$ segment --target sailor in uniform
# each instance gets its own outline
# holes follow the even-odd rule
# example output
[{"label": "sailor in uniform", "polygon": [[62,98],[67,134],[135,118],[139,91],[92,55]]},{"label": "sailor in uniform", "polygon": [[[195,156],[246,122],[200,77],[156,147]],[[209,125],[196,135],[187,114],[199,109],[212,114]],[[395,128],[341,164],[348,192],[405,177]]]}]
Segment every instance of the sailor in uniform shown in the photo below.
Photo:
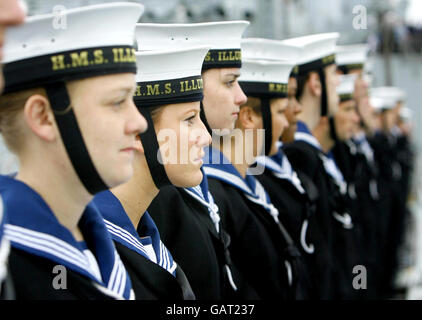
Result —
[{"label": "sailor in uniform", "polygon": [[399,112],[399,114],[397,126],[399,130],[395,131],[399,133],[397,140],[398,154],[398,158],[402,168],[402,173],[403,189],[404,199],[406,200],[410,194],[410,190],[412,182],[412,173],[414,165],[414,152],[411,139],[412,125],[413,111],[408,107],[402,106]]},{"label": "sailor in uniform", "polygon": [[[318,299],[317,285],[319,276],[318,271],[326,261],[324,243],[319,243],[320,233],[315,218],[315,210],[318,191],[310,178],[303,174],[295,171],[283,151],[283,144],[293,142],[296,129],[297,116],[303,109],[296,99],[296,93],[297,83],[296,78],[298,69],[296,65],[289,77],[287,98],[289,102],[285,112],[286,118],[289,124],[283,132],[281,139],[278,143],[277,153],[267,156],[259,156],[256,163],[264,168],[264,172],[256,177],[268,193],[274,205],[278,210],[280,220],[286,228],[305,260],[310,280],[307,290],[307,299]],[[284,60],[297,61],[303,54],[303,47],[288,45],[282,41],[257,38],[242,39],[242,47],[243,57],[253,59],[260,57],[271,60]]]},{"label": "sailor in uniform", "polygon": [[[349,275],[349,281],[353,281],[353,275],[349,272],[357,265],[365,265],[369,258],[364,259],[364,251],[362,233],[362,212],[357,211],[357,196],[355,193],[355,185],[351,170],[352,156],[348,154],[345,142],[350,141],[357,129],[359,124],[360,118],[357,111],[357,103],[354,98],[354,91],[357,75],[355,74],[349,74],[345,75],[340,75],[340,84],[337,88],[340,101],[338,109],[334,117],[334,125],[337,139],[335,145],[328,155],[332,157],[337,169],[339,179],[347,186],[344,190],[340,189],[339,201],[343,204],[344,208],[352,218],[353,226],[350,230],[343,231],[336,240],[337,256],[341,257],[340,262],[342,262],[346,275]],[[363,298],[362,293],[366,293],[366,291],[349,290],[345,289],[345,299]],[[371,273],[372,279],[376,276]]]},{"label": "sailor in uniform", "polygon": [[378,110],[381,130],[377,131],[370,141],[371,145],[374,150],[374,156],[379,166],[379,188],[381,201],[380,236],[380,241],[383,245],[380,252],[381,256],[379,260],[381,265],[382,271],[379,281],[379,290],[382,298],[388,298],[394,296],[394,291],[393,284],[398,265],[398,251],[403,235],[404,222],[406,218],[406,198],[403,192],[403,173],[402,166],[398,158],[397,137],[397,129],[396,125],[401,102],[405,100],[405,95],[404,91],[396,87],[379,87],[371,89],[370,93],[373,106]]},{"label": "sailor in uniform", "polygon": [[[210,47],[186,47],[185,49],[141,52],[136,54],[138,71],[136,76],[137,88],[134,98],[136,105],[148,120],[149,129],[140,136],[134,160],[134,176],[128,182],[109,191],[105,191],[95,196],[91,204],[97,207],[104,218],[119,253],[131,277],[137,299],[164,299],[169,300],[194,299],[195,296],[183,271],[173,259],[172,255],[160,239],[159,230],[146,210],[159,191],[160,181],[166,179],[173,185],[180,187],[190,187],[198,185],[202,179],[201,165],[204,148],[210,144],[211,138],[200,118],[200,102],[203,97],[203,88],[201,74],[202,62]],[[173,131],[170,141],[163,138],[167,129]],[[170,210],[165,213],[171,218],[173,212]],[[162,160],[157,161],[157,153]],[[178,228],[174,223],[171,227]]]},{"label": "sailor in uniform", "polygon": [[93,209],[84,210],[94,194],[127,181],[133,173],[131,147],[139,133],[146,129],[146,121],[135,107],[132,98],[135,87],[136,65],[133,44],[134,28],[144,6],[136,4],[107,4],[66,10],[68,24],[66,29],[52,27],[55,16],[51,14],[31,17],[21,26],[8,28],[4,56],[5,93],[0,99],[1,130],[8,148],[19,157],[20,169],[16,176],[1,176],[0,191],[3,202],[3,209],[8,218],[4,232],[12,246],[9,261],[17,299],[134,299],[131,282],[99,212]]},{"label": "sailor in uniform", "polygon": [[[242,89],[248,96],[247,102],[241,106],[235,129],[231,135],[218,140],[214,139],[213,144],[205,158],[205,171],[207,175],[210,189],[219,208],[223,226],[231,237],[231,252],[233,261],[250,284],[252,284],[262,299],[281,300],[296,299],[296,284],[302,280],[298,272],[300,262],[296,258],[300,255],[289,234],[279,219],[279,212],[271,202],[270,197],[254,175],[262,172],[260,167],[250,167],[255,161],[256,156],[262,153],[274,153],[277,149],[276,144],[287,124],[284,112],[287,106],[287,86],[289,75],[294,65],[290,62],[244,59],[239,81]],[[260,129],[266,131],[264,135],[259,133]]]},{"label": "sailor in uniform", "polygon": [[[199,185],[189,188],[179,188],[163,183],[159,184],[160,191],[148,209],[160,231],[163,241],[172,253],[174,258],[183,269],[198,300],[245,299],[254,299],[259,298],[251,286],[243,279],[233,264],[229,253],[230,239],[220,223],[219,209],[208,189],[208,182],[205,176]],[[210,44],[211,48],[203,61],[202,71],[204,98],[201,104],[201,118],[210,133],[212,129],[232,131],[240,105],[245,102],[246,98],[237,81],[241,65],[240,39],[249,22],[244,21],[229,21],[192,24],[138,24],[136,32],[139,50],[155,50],[165,48],[178,48],[193,44]]]},{"label": "sailor in uniform", "polygon": [[[337,141],[332,152],[338,166],[348,186],[347,191],[347,197],[349,205],[355,224],[355,232],[358,237],[359,253],[367,270],[367,289],[361,292],[363,297],[372,299],[377,297],[376,284],[378,263],[376,258],[379,251],[378,236],[379,203],[380,199],[378,192],[378,168],[373,155],[373,151],[368,141],[367,137],[372,135],[373,129],[373,119],[369,102],[368,88],[370,84],[364,74],[364,69],[367,58],[368,47],[365,43],[352,45],[337,46],[336,53],[337,72],[341,75],[342,80],[339,87],[340,100],[344,100],[344,103],[340,102],[339,114],[336,118],[341,117],[344,104],[349,104],[349,115],[353,116],[351,108],[354,100],[356,104],[356,110],[360,119],[350,139]],[[341,130],[339,123],[335,126]],[[354,83],[350,83],[355,76]]]},{"label": "sailor in uniform", "polygon": [[[8,258],[10,250],[10,243],[4,236],[4,227],[6,219],[4,213],[2,200],[0,196],[0,299],[14,299],[14,290],[11,278],[8,272]],[[23,23],[25,16],[25,12],[20,4],[20,2],[16,0],[8,0],[0,2],[0,12],[3,12],[0,16],[0,39],[5,39],[4,38],[4,34],[7,27]],[[0,96],[3,90],[4,82],[2,71],[2,58],[3,54],[1,48],[4,44],[0,41]]]},{"label": "sailor in uniform", "polygon": [[336,253],[342,248],[335,249],[335,238],[352,227],[352,220],[341,203],[339,193],[345,186],[333,159],[327,155],[333,146],[336,139],[333,116],[338,108],[338,96],[336,90],[338,83],[335,61],[335,46],[339,33],[325,33],[284,40],[284,43],[292,45],[303,45],[305,54],[299,61],[299,71],[297,96],[304,110],[298,115],[297,131],[295,135],[295,141],[285,146],[284,150],[294,169],[298,172],[302,172],[312,179],[319,192],[316,210],[316,218],[320,231],[320,238],[318,242],[324,243],[326,258],[325,265],[319,271],[318,287],[319,297],[323,299],[343,298],[345,294],[341,291],[353,289],[349,277],[351,271],[343,269]]}]

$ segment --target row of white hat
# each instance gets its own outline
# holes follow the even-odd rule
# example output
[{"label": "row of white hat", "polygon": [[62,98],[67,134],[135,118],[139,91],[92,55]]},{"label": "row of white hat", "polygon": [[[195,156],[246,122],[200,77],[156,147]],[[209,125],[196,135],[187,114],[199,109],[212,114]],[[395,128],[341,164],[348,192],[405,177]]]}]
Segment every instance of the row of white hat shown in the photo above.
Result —
[{"label": "row of white hat", "polygon": [[[58,17],[53,14],[29,17],[23,26],[8,29],[6,36],[6,45],[4,49],[4,64],[45,55],[87,48],[100,47],[116,45],[131,45],[133,41],[133,27],[143,11],[143,6],[129,3],[110,3],[67,10],[64,15],[66,19],[66,23],[63,27],[56,25]],[[141,73],[145,76],[144,81],[155,80],[161,77],[182,77],[191,72],[194,65],[202,64],[200,49],[241,49],[241,37],[249,22],[245,21],[233,21],[231,22],[213,22],[209,23],[172,25],[142,24],[137,25],[135,34],[140,51],[168,51],[145,55],[145,59],[154,62],[162,62],[169,59],[169,63],[141,63],[143,67]],[[274,71],[283,71],[288,75],[293,64],[316,58],[326,54],[332,53],[338,34],[334,33],[292,39],[292,45],[305,48],[299,62],[290,60],[279,68],[268,68],[264,67],[267,79],[280,74]],[[286,60],[285,56],[281,56],[276,60]],[[197,47],[193,50],[185,50],[189,47]],[[176,56],[169,51],[178,51]],[[166,60],[166,55],[174,57]],[[259,55],[260,60],[267,57]],[[148,66],[155,67],[148,70]]]},{"label": "row of white hat", "polygon": [[371,105],[375,108],[380,110],[383,109],[391,109],[396,106],[398,102],[405,102],[406,98],[406,92],[400,88],[394,87],[388,86],[390,87],[379,87],[370,89]]},{"label": "row of white hat", "polygon": [[[242,48],[243,61],[245,66],[241,81],[286,82],[291,70],[294,65],[306,63],[337,52],[337,60],[338,64],[363,63],[366,57],[366,46],[358,46],[336,47],[336,42],[339,37],[339,33],[329,33],[305,36],[282,41],[265,39],[241,39],[243,32],[250,23],[246,21],[232,21],[191,24],[137,24],[135,34],[140,51],[154,51],[154,53],[144,53],[138,60],[141,67],[139,76],[145,81],[184,77],[200,70],[204,55],[208,49],[231,49]],[[66,12],[66,24],[63,28],[59,26],[54,27],[58,16],[51,14],[29,17],[25,25],[7,30],[6,37],[6,45],[4,49],[4,63],[60,52],[113,45],[129,45],[133,43],[133,26],[144,10],[142,5],[127,3],[111,3],[100,5],[71,9]]]}]

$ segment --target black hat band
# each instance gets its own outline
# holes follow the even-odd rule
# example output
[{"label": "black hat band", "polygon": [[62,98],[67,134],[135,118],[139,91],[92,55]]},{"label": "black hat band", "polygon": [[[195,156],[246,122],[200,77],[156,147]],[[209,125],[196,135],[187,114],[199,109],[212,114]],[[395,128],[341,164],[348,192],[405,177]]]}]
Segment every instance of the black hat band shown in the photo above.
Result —
[{"label": "black hat band", "polygon": [[196,76],[167,80],[147,82],[138,82],[134,97],[134,101],[138,108],[152,107],[161,105],[178,103],[200,101],[203,97],[203,81],[201,75]]},{"label": "black hat band", "polygon": [[340,102],[344,102],[347,101],[352,100],[354,99],[353,94],[354,93],[348,93],[346,94],[341,94],[339,95],[340,101]]},{"label": "black hat band", "polygon": [[331,54],[322,58],[303,64],[299,65],[299,75],[303,75],[309,72],[318,70],[335,63],[335,54]]},{"label": "black hat band", "polygon": [[288,89],[288,84],[280,83],[256,82],[243,81],[239,81],[239,84],[246,95],[251,96],[261,97],[276,98],[283,98],[287,97]]},{"label": "black hat band", "polygon": [[357,63],[355,64],[351,64],[339,65],[336,67],[344,73],[342,74],[347,74],[351,71],[354,70],[358,70],[363,69],[364,65],[363,63]]},{"label": "black hat band", "polygon": [[120,73],[136,73],[136,60],[134,47],[128,46],[111,46],[109,47],[101,47],[73,50],[35,57],[8,63],[5,64],[3,69],[5,80],[5,93],[13,92],[46,85],[59,81],[67,81],[109,74]]},{"label": "black hat band", "polygon": [[241,49],[213,49],[208,51],[207,55],[205,56],[204,61],[202,66],[202,70],[205,70],[213,68],[241,68]]}]

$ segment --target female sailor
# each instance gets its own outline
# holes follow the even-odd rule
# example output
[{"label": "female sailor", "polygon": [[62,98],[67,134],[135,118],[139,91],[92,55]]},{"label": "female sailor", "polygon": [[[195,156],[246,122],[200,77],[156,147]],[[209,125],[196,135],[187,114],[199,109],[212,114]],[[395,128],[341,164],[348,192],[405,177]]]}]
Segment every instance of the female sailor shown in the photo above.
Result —
[{"label": "female sailor", "polygon": [[136,4],[106,4],[65,11],[68,23],[67,29],[51,28],[55,16],[51,14],[31,17],[21,26],[9,28],[6,35],[7,39],[4,50],[5,95],[0,98],[0,127],[7,146],[19,158],[19,171],[15,177],[5,176],[0,177],[0,192],[8,222],[5,226],[5,233],[12,246],[9,263],[17,299],[79,299],[134,298],[131,282],[98,211],[91,209],[83,211],[95,193],[125,182],[132,176],[133,147],[137,135],[146,129],[146,122],[134,105],[132,98],[135,87],[136,65],[132,39],[135,24],[143,10],[143,6]]}]

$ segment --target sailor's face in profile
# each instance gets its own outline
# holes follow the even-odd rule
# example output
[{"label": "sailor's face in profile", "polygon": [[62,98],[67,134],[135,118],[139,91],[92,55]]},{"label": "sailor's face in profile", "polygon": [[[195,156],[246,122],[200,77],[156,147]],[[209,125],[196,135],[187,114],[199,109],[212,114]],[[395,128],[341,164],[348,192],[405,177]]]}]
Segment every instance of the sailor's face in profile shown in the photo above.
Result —
[{"label": "sailor's face in profile", "polygon": [[286,117],[286,111],[289,103],[288,98],[279,98],[275,99],[272,99],[270,103],[272,123],[272,143],[270,151],[270,155],[275,155],[278,151],[277,143],[282,135],[284,131],[289,125],[289,123]]},{"label": "sailor's face in profile", "polygon": [[173,185],[180,187],[192,187],[200,184],[203,178],[201,168],[203,163],[202,159],[205,154],[203,149],[211,143],[211,137],[200,117],[200,101],[192,102],[172,104],[161,107],[153,118],[154,127],[156,131],[163,163],[166,171],[166,173]]},{"label": "sailor's face in profile", "polygon": [[297,86],[297,81],[295,77],[290,77],[288,84],[288,105],[285,112],[286,116],[289,126],[283,131],[282,138],[283,143],[288,143],[294,141],[294,135],[297,129],[298,114],[302,112],[302,106],[296,98]]},{"label": "sailor's face in profile", "polygon": [[133,163],[134,153],[141,150],[141,146],[136,137],[147,129],[146,119],[140,114],[133,101],[133,96],[135,88],[135,76],[131,73],[124,73],[96,77],[73,81],[67,84],[72,106],[80,128],[84,141],[90,156],[97,170],[104,181],[110,188],[125,182],[131,178],[133,173]]},{"label": "sailor's face in profile", "polygon": [[334,115],[337,111],[338,106],[339,102],[339,98],[338,94],[336,90],[337,87],[340,83],[340,79],[338,73],[336,72],[337,68],[336,64],[332,64],[326,67],[325,66],[326,86],[327,94],[328,110],[328,114],[330,115]]},{"label": "sailor's face in profile", "polygon": [[349,100],[340,103],[338,110],[334,118],[335,120],[336,131],[338,136],[341,141],[349,140],[356,131],[360,119],[358,115],[357,110],[356,102],[353,100]]},{"label": "sailor's face in profile", "polygon": [[224,129],[229,132],[234,129],[236,119],[238,118],[240,106],[245,103],[247,99],[240,86],[237,79],[240,75],[241,68],[215,68],[204,71],[203,73],[204,89],[204,95],[203,104],[207,121],[211,128],[223,130]]}]

